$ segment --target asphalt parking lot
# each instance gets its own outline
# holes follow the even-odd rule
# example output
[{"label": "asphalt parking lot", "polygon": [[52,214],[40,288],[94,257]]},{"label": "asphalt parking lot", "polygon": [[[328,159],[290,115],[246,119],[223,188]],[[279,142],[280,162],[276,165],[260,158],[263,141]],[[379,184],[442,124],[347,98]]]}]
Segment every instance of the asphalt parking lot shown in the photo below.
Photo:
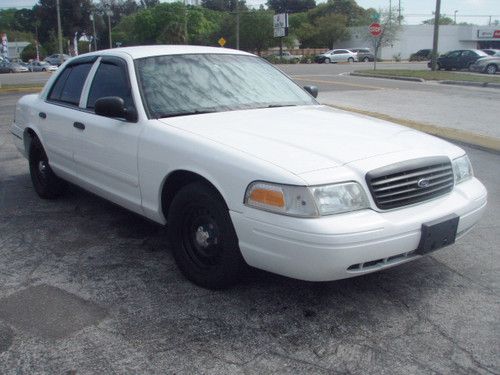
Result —
[{"label": "asphalt parking lot", "polygon": [[498,244],[500,240],[500,155],[466,147],[478,176],[489,190],[489,206],[483,219],[469,235],[458,243],[412,263],[363,277],[327,283],[307,283],[252,270],[241,284],[231,290],[215,292],[201,289],[183,279],[174,263],[164,229],[75,187],[58,201],[41,201],[32,190],[26,162],[13,146],[8,129],[18,94],[0,94],[0,374],[65,373],[193,373],[216,374],[235,373],[402,374],[492,374],[500,372],[500,288]]}]

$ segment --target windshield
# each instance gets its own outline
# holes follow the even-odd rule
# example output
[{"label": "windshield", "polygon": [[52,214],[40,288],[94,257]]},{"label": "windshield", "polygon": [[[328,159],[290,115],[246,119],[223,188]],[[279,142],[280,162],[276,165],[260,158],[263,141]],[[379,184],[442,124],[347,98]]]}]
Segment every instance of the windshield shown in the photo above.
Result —
[{"label": "windshield", "polygon": [[146,106],[149,110],[150,116],[154,118],[243,109],[316,104],[314,99],[278,70],[258,57],[226,54],[191,54],[187,55],[172,55],[149,57],[136,60],[139,83],[141,87]]},{"label": "windshield", "polygon": [[485,57],[489,56],[488,54],[483,51],[479,50],[474,51],[480,56]]}]

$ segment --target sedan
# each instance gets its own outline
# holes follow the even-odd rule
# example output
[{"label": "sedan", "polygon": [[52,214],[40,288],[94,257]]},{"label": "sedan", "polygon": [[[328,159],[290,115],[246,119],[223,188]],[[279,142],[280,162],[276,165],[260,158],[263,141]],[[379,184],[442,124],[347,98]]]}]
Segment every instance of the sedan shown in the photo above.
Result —
[{"label": "sedan", "polygon": [[59,66],[63,63],[71,58],[71,56],[64,54],[54,54],[45,58],[45,61],[49,63],[50,65],[54,65]]},{"label": "sedan", "polygon": [[14,62],[8,62],[7,60],[3,60],[0,64],[0,73],[20,73],[27,72],[29,71],[27,67],[22,65],[22,64]]},{"label": "sedan", "polygon": [[[469,69],[472,64],[477,60],[482,57],[487,57],[488,55],[484,52],[480,50],[455,50],[447,53],[438,57],[436,65],[438,70],[442,69],[449,70],[455,69],[458,70],[465,69]],[[428,64],[429,69],[431,66],[431,61]]]},{"label": "sedan", "polygon": [[34,72],[55,71],[57,71],[58,67],[56,65],[52,65],[45,61],[33,61],[27,65],[29,66],[28,67],[29,71]]},{"label": "sedan", "polygon": [[369,62],[374,61],[375,57],[373,53],[367,48],[353,48],[348,50],[356,53],[357,55],[357,61],[362,62]]},{"label": "sedan", "polygon": [[321,105],[316,100],[318,89],[312,86],[299,87],[283,73],[257,56],[232,49],[195,46],[144,46],[98,51],[71,59],[49,80],[41,93],[23,96],[17,104],[11,130],[16,147],[28,160],[33,188],[42,199],[54,199],[64,193],[66,180],[166,227],[173,255],[180,270],[188,279],[205,288],[217,289],[230,286],[240,279],[247,265],[301,280],[322,281],[353,277],[407,263],[453,243],[468,232],[480,218],[486,206],[488,192],[474,176],[471,164],[463,149],[438,138],[401,126]]},{"label": "sedan", "polygon": [[469,67],[470,71],[491,74],[496,74],[500,69],[500,50],[493,55],[487,57],[483,57],[477,60]]},{"label": "sedan", "polygon": [[351,63],[357,61],[358,61],[358,57],[357,53],[346,49],[333,49],[322,54],[316,57],[315,61],[319,63],[328,63],[347,62]]}]

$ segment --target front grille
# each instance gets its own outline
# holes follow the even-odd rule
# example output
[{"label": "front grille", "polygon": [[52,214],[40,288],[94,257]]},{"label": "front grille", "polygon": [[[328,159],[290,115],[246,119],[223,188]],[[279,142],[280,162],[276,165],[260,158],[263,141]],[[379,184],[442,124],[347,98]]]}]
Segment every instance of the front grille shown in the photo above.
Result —
[{"label": "front grille", "polygon": [[392,209],[425,201],[448,193],[453,189],[454,183],[454,178],[452,166],[450,160],[446,157],[431,157],[407,161],[391,165],[370,171],[366,176],[366,180],[374,200],[378,208],[383,209]]}]

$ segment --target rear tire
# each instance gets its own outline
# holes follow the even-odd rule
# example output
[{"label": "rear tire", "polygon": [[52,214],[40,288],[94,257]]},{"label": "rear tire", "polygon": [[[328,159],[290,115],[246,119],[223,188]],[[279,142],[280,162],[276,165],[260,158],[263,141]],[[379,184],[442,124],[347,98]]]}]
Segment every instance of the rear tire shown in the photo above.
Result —
[{"label": "rear tire", "polygon": [[226,206],[222,198],[213,188],[202,182],[194,182],[182,188],[175,196],[169,210],[168,219],[168,232],[170,241],[173,247],[173,255],[180,270],[187,279],[200,286],[209,289],[221,289],[229,287],[238,282],[246,266],[238,246],[238,239]]},{"label": "rear tire", "polygon": [[65,181],[56,176],[50,167],[47,156],[38,138],[34,138],[31,143],[29,151],[29,164],[30,174],[33,186],[40,198],[45,199],[54,199],[60,196],[64,191],[66,187]]},{"label": "rear tire", "polygon": [[488,74],[496,74],[496,73],[498,69],[496,65],[495,64],[491,64],[486,67],[485,72]]}]

